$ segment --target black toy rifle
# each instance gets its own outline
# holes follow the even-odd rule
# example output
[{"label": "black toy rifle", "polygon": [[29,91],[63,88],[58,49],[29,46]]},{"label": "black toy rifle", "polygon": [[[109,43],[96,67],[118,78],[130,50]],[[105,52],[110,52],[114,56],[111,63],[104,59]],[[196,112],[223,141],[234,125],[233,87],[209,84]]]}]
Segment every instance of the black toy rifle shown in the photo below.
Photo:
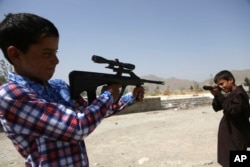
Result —
[{"label": "black toy rifle", "polygon": [[204,85],[203,88],[205,90],[209,90],[210,91],[214,89],[214,87],[212,86]]},{"label": "black toy rifle", "polygon": [[209,90],[210,91],[214,89],[219,89],[217,90],[221,91],[221,88],[217,86],[212,86],[204,85],[203,88],[205,90]]},{"label": "black toy rifle", "polygon": [[[161,84],[164,85],[164,81],[155,81],[151,80],[141,79],[132,72],[135,68],[135,65],[126,63],[119,62],[119,60],[118,59],[112,60],[108,60],[104,58],[99,56],[94,55],[93,54],[92,59],[95,63],[104,63],[109,65],[106,68],[112,69],[117,74],[109,74],[92,72],[82,71],[74,71],[70,72],[69,77],[69,81],[71,94],[71,98],[73,99],[77,99],[83,91],[86,91],[87,93],[88,100],[89,104],[94,100],[96,99],[96,91],[99,86],[113,84],[119,84],[123,87],[121,87],[120,98],[124,92],[126,87],[129,85],[139,86],[144,84],[145,83]],[[129,74],[129,76],[122,76],[122,74]]]}]

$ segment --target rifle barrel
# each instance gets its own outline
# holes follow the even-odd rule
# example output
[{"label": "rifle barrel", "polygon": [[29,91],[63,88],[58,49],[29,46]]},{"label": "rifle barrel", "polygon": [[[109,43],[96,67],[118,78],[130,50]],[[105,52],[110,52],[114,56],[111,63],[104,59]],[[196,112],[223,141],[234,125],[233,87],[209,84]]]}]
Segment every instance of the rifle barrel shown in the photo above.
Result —
[{"label": "rifle barrel", "polygon": [[144,83],[151,83],[164,85],[165,83],[163,81],[159,81],[151,80],[142,79],[140,80]]}]

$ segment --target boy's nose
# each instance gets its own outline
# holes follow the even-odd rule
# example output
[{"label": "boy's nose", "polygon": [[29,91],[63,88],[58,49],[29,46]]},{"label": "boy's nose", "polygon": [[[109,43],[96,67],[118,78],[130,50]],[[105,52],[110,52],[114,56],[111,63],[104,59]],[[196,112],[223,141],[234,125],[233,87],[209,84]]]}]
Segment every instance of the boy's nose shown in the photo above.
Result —
[{"label": "boy's nose", "polygon": [[53,64],[59,64],[59,60],[57,56],[55,54],[53,61],[52,60]]}]

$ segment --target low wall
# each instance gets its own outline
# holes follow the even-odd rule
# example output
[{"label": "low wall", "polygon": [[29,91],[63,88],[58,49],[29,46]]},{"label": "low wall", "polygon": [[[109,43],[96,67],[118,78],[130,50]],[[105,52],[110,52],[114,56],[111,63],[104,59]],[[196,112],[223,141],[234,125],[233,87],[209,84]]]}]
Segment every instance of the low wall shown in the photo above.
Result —
[{"label": "low wall", "polygon": [[171,108],[182,109],[187,109],[197,107],[199,106],[210,105],[212,104],[212,98],[204,96],[202,97],[191,97],[187,98],[175,99],[162,100],[161,103],[163,108],[167,109]]},{"label": "low wall", "polygon": [[159,97],[151,98],[152,97],[148,98],[144,98],[143,102],[137,103],[127,108],[121,112],[117,114],[125,114],[132,113],[143,112],[156,110],[160,110],[162,109],[161,98]]},{"label": "low wall", "polygon": [[211,105],[212,101],[212,98],[204,96],[201,97],[197,96],[198,97],[191,97],[177,98],[173,98],[165,100],[163,100],[159,97],[146,97],[143,102],[134,104],[134,105],[127,108],[118,114],[125,114],[134,113],[151,111],[156,110],[163,110],[174,108],[178,110],[179,109],[187,109],[196,107],[201,106],[207,105]]}]

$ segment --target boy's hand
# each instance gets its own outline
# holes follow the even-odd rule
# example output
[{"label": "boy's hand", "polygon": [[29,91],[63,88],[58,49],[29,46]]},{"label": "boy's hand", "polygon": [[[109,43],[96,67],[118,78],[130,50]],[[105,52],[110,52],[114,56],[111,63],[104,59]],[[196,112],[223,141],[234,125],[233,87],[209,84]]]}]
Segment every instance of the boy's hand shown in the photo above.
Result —
[{"label": "boy's hand", "polygon": [[217,94],[221,91],[220,90],[218,86],[214,86],[214,87],[211,91],[210,89],[211,94],[215,96]]},{"label": "boy's hand", "polygon": [[135,98],[137,103],[138,102],[142,102],[144,97],[144,93],[145,91],[144,87],[140,86],[138,86],[134,88],[133,91],[133,95]]},{"label": "boy's hand", "polygon": [[110,91],[111,95],[112,93],[113,99],[113,103],[117,102],[119,99],[121,85],[117,84],[110,84],[112,85],[104,86],[103,85],[101,92],[105,91],[106,90]]}]

